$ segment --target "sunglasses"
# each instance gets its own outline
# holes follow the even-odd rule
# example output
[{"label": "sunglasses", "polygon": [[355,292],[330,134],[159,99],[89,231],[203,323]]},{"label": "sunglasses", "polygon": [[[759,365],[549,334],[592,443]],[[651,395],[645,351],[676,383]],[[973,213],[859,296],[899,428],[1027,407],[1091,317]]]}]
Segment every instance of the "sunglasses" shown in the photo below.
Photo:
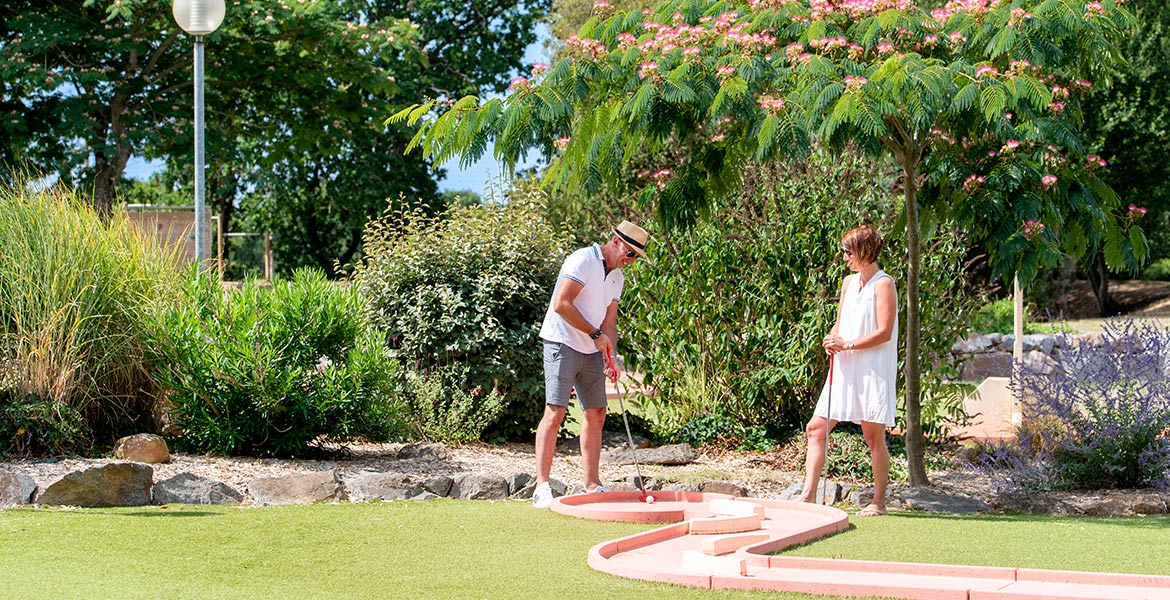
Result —
[{"label": "sunglasses", "polygon": [[632,250],[629,244],[622,239],[622,244],[626,246],[628,251],[624,254],[628,258],[636,258],[638,255],[638,253]]}]

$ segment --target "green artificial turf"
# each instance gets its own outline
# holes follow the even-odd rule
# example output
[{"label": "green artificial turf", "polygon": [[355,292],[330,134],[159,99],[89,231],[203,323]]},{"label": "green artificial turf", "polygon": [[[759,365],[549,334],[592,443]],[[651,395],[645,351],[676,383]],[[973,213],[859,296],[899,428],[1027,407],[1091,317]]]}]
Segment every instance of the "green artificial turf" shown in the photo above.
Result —
[{"label": "green artificial turf", "polygon": [[913,511],[896,511],[887,517],[851,517],[851,528],[840,534],[788,551],[786,555],[911,562],[1170,575],[1170,515],[1135,517],[1060,517],[1041,515],[946,515]]},{"label": "green artificial turf", "polygon": [[[716,592],[629,580],[589,570],[586,562],[588,549],[596,543],[641,531],[652,526],[582,520],[534,509],[525,502],[439,501],[270,507],[207,507],[185,506],[95,509],[20,508],[0,511],[0,598],[246,598],[400,598],[413,600],[434,598],[565,599],[627,598],[648,599],[813,598],[805,595],[752,592]],[[853,519],[855,526],[843,534],[793,550],[799,555],[1170,574],[1170,544],[1164,535],[1170,520],[1165,517],[1110,519],[987,516],[945,517],[900,513],[887,518]]]}]

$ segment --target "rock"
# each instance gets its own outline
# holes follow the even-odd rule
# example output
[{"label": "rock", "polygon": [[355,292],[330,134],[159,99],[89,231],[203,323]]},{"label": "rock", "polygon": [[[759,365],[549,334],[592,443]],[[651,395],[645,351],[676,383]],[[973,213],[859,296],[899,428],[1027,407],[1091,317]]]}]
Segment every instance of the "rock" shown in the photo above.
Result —
[{"label": "rock", "polygon": [[872,503],[874,495],[874,488],[860,488],[852,491],[848,496],[849,502],[859,508],[863,508]]},{"label": "rock", "polygon": [[1078,509],[1064,500],[1048,494],[1037,494],[1025,492],[1011,492],[998,495],[993,502],[997,508],[1016,512],[1036,514],[1065,515],[1076,515],[1081,513]]},{"label": "rock", "polygon": [[502,477],[479,474],[462,474],[455,477],[449,495],[453,498],[476,500],[500,500],[508,497],[508,486]]},{"label": "rock", "polygon": [[1010,376],[1012,369],[1012,357],[1010,353],[993,352],[993,353],[975,354],[962,363],[960,370],[960,379],[964,381],[982,381],[988,377],[999,376]]},{"label": "rock", "polygon": [[505,479],[509,496],[512,497],[536,478],[527,473],[518,473],[507,477]]},{"label": "rock", "polygon": [[412,483],[408,476],[398,473],[364,472],[345,480],[345,485],[348,497],[351,501],[356,502],[400,500],[416,497],[427,492],[422,486]]},{"label": "rock", "polygon": [[902,491],[899,495],[902,504],[907,508],[947,514],[968,514],[980,512],[990,512],[992,507],[981,500],[960,494],[943,493],[924,487],[911,487]]},{"label": "rock", "polygon": [[1070,500],[1070,504],[1076,508],[1082,514],[1092,516],[1129,516],[1167,513],[1167,503],[1165,498],[1158,493],[1142,492],[1133,492],[1122,494],[1103,493],[1102,495]]},{"label": "rock", "polygon": [[632,474],[621,481],[621,484],[631,490],[645,489],[646,490],[655,490],[662,489],[662,484],[657,478],[642,479],[642,488],[639,487],[639,476],[636,474]]},{"label": "rock", "polygon": [[412,501],[419,500],[431,500],[440,498],[442,497],[425,490],[420,493],[416,495],[409,496],[404,499]]},{"label": "rock", "polygon": [[112,458],[129,461],[153,464],[164,464],[170,462],[169,450],[165,441],[162,437],[152,434],[138,434],[121,438],[116,442]]},{"label": "rock", "polygon": [[[822,505],[826,497],[830,498],[829,505],[834,504],[843,499],[842,493],[844,489],[840,484],[831,481],[817,485],[815,502]],[[798,501],[803,492],[803,483],[794,483],[781,493],[780,500]]]},{"label": "rock", "polygon": [[27,474],[0,469],[0,506],[22,505],[30,502],[37,488],[35,481]]},{"label": "rock", "polygon": [[1051,340],[1052,336],[1044,334],[1029,334],[1022,337],[1023,349],[1024,352],[1039,351],[1046,346],[1049,349],[1043,352],[1046,354],[1051,351],[1053,344]]},{"label": "rock", "polygon": [[723,481],[709,481],[699,485],[699,492],[725,494],[738,497],[747,497],[751,495],[746,488],[734,483]]},{"label": "rock", "polygon": [[[637,461],[641,464],[676,465],[683,465],[693,463],[697,458],[697,452],[688,444],[675,444],[666,446],[649,448],[637,451],[636,455]],[[603,453],[601,459],[602,464],[633,464],[634,460],[628,447],[619,447]]]},{"label": "rock", "polygon": [[407,444],[400,448],[397,454],[397,458],[401,460],[410,459],[418,459],[442,461],[448,459],[449,454],[446,448],[440,444]]},{"label": "rock", "polygon": [[279,477],[255,478],[248,483],[248,492],[257,504],[266,505],[305,504],[329,501],[342,501],[346,499],[342,483],[335,471],[319,471],[305,474]]},{"label": "rock", "polygon": [[189,473],[181,473],[166,480],[155,484],[152,491],[153,504],[205,504],[214,505],[237,504],[243,502],[244,498],[243,494],[231,487],[221,482],[202,477]]},{"label": "rock", "polygon": [[777,496],[779,500],[788,501],[796,501],[803,490],[803,483],[793,483]]},{"label": "rock", "polygon": [[439,497],[446,497],[449,493],[453,483],[453,478],[446,476],[439,476],[428,480],[422,484],[424,490],[434,494]]},{"label": "rock", "polygon": [[986,335],[980,335],[969,339],[967,342],[968,352],[973,354],[978,353],[984,353],[989,351],[994,347],[998,340]]},{"label": "rock", "polygon": [[113,463],[98,467],[69,473],[49,486],[37,496],[36,503],[46,505],[71,505],[92,507],[115,506],[140,506],[149,504],[151,500],[151,489],[153,481],[153,469],[148,465],[137,463]]},{"label": "rock", "polygon": [[1039,373],[1046,375],[1051,375],[1057,372],[1057,365],[1054,359],[1039,350],[1033,350],[1024,355],[1023,360],[1023,367],[1030,372]]}]

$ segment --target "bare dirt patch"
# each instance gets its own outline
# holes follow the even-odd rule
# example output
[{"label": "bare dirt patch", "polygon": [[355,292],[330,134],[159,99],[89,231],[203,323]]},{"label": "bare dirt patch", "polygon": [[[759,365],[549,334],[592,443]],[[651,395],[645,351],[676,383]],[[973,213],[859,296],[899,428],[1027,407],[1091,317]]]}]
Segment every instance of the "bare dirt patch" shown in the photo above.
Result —
[{"label": "bare dirt patch", "polygon": [[[1121,305],[1121,314],[1136,317],[1170,317],[1170,281],[1120,280],[1109,282],[1109,294]],[[1088,281],[1077,281],[1070,290],[1068,297],[1068,308],[1064,318],[1071,320],[1100,318],[1099,309],[1094,295]]]}]

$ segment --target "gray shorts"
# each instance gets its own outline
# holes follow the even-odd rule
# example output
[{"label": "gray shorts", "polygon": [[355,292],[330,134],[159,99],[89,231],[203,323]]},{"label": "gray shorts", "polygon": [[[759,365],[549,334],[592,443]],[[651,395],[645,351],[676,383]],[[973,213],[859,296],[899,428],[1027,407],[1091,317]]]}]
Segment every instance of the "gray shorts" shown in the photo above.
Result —
[{"label": "gray shorts", "polygon": [[546,387],[546,404],[564,407],[569,406],[571,389],[576,388],[578,400],[583,409],[603,408],[607,406],[604,369],[604,361],[601,353],[583,354],[565,344],[543,340],[544,371]]}]

